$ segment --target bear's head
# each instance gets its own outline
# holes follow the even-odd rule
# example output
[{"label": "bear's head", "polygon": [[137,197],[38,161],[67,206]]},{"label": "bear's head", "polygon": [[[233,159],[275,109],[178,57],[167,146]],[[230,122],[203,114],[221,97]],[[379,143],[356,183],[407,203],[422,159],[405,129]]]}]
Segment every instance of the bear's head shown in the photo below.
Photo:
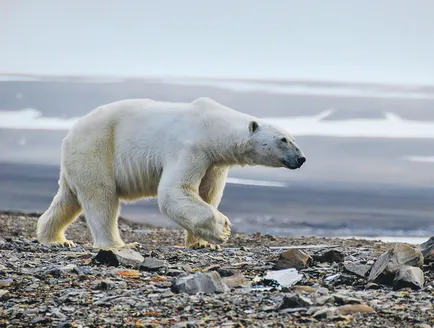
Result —
[{"label": "bear's head", "polygon": [[256,121],[251,121],[248,127],[249,131],[248,148],[249,150],[247,155],[252,164],[273,167],[285,167],[293,170],[301,167],[306,160],[305,155],[295,142],[295,139],[285,130],[274,126]]}]

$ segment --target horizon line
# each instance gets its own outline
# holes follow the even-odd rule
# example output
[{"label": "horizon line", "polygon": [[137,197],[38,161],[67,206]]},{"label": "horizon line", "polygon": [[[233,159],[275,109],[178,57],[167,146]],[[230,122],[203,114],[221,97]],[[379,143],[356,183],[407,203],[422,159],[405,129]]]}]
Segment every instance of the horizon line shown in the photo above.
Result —
[{"label": "horizon line", "polygon": [[434,84],[420,84],[416,83],[412,84],[384,82],[363,82],[355,80],[310,79],[296,78],[285,78],[253,77],[231,76],[223,77],[219,76],[197,75],[141,75],[105,74],[87,74],[83,73],[71,74],[45,74],[37,73],[15,72],[0,72],[0,76],[31,77],[54,78],[114,78],[130,80],[175,79],[203,80],[218,81],[245,82],[279,84],[305,84],[313,86],[327,86],[331,87],[344,86],[375,87],[382,87],[386,86],[391,87],[409,87],[430,88],[434,88]]}]

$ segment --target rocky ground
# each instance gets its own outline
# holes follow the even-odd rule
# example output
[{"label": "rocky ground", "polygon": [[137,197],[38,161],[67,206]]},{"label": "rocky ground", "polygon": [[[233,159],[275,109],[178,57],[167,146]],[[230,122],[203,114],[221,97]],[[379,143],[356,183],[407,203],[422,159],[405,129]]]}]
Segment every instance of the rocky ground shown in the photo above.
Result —
[{"label": "rocky ground", "polygon": [[136,250],[106,251],[94,251],[90,244],[91,238],[83,219],[78,219],[68,231],[68,238],[73,239],[78,246],[71,249],[41,246],[34,239],[37,215],[13,213],[2,213],[0,217],[0,327],[208,327],[429,327],[434,324],[433,297],[434,270],[431,266],[433,242],[429,242],[419,247],[370,241],[302,237],[294,238],[256,234],[250,235],[234,234],[221,251],[189,250],[182,247],[184,235],[181,231],[142,226],[121,220],[120,225],[123,239],[127,242],[139,242],[140,246]]}]

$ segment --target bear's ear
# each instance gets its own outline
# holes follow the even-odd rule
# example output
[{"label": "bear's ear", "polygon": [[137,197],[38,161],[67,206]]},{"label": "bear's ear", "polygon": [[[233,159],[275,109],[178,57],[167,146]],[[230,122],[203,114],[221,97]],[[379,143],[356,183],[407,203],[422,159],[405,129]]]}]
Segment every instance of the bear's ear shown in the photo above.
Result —
[{"label": "bear's ear", "polygon": [[255,121],[251,121],[249,124],[249,130],[250,134],[253,134],[259,127],[258,123]]}]

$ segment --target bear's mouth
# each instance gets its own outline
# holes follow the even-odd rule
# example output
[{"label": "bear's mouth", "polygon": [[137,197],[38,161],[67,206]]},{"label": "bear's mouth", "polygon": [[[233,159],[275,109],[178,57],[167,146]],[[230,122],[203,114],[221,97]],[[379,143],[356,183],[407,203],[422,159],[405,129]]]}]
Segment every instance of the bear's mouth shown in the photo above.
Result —
[{"label": "bear's mouth", "polygon": [[290,162],[285,160],[281,160],[281,162],[284,166],[285,167],[291,170],[299,169],[301,166],[297,164],[295,166],[294,164]]}]

